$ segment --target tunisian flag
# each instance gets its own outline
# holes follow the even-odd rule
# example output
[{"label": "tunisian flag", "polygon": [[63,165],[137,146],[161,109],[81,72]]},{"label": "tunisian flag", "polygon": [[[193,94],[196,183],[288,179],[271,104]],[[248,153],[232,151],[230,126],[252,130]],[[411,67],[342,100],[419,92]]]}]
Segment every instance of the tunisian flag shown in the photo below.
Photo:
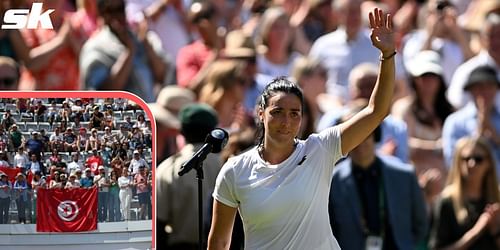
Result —
[{"label": "tunisian flag", "polygon": [[38,195],[36,207],[37,211],[37,219],[36,230],[39,232],[67,232],[90,231],[97,229],[97,187],[89,189],[78,188],[72,189],[38,189]]}]

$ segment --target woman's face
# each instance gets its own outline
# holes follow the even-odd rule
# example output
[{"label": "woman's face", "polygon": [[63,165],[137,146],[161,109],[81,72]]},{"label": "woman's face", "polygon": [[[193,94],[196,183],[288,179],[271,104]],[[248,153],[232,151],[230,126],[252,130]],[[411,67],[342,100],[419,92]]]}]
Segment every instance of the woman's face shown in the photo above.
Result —
[{"label": "woman's face", "polygon": [[275,144],[294,144],[294,139],[298,134],[302,118],[302,104],[300,99],[296,95],[279,92],[268,99],[269,106],[262,110],[259,111],[259,117],[264,124],[265,132],[265,140],[271,140]]},{"label": "woman's face", "polygon": [[440,84],[440,80],[439,76],[436,75],[431,73],[427,73],[415,78],[415,82],[416,94],[420,96],[423,100],[424,99],[431,97],[435,97],[437,93],[439,90]]},{"label": "woman's face", "polygon": [[290,27],[286,18],[282,17],[284,18],[278,18],[271,26],[268,35],[267,42],[270,48],[269,47],[270,50],[275,49],[287,49],[288,46],[290,42]]},{"label": "woman's face", "polygon": [[473,145],[469,145],[463,149],[460,153],[459,163],[462,177],[468,180],[477,181],[482,181],[484,176],[491,165],[487,157],[487,153],[482,148]]}]

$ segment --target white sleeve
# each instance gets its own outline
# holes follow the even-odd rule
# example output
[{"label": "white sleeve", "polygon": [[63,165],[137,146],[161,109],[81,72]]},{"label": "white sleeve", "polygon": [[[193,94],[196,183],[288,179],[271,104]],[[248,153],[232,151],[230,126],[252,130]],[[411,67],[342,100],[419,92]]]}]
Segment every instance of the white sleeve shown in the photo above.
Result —
[{"label": "white sleeve", "polygon": [[322,130],[319,134],[313,135],[310,136],[316,136],[322,148],[324,148],[328,155],[330,159],[333,163],[337,162],[340,158],[345,157],[345,155],[342,155],[341,144],[341,134],[340,130],[338,126],[335,126]]},{"label": "white sleeve", "polygon": [[235,192],[235,179],[233,166],[234,166],[236,162],[230,160],[225,163],[218,175],[216,181],[215,188],[213,194],[213,198],[218,201],[233,208],[237,208],[239,203],[236,197]]}]

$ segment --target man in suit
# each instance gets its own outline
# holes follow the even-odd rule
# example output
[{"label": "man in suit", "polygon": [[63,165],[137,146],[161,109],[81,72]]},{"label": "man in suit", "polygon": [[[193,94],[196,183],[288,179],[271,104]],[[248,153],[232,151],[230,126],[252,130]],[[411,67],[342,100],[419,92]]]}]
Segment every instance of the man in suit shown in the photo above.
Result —
[{"label": "man in suit", "polygon": [[[380,138],[380,128],[377,128],[364,142],[351,151],[348,158],[337,164],[333,175],[329,201],[329,211],[332,230],[342,249],[414,249],[426,237],[428,222],[425,207],[425,202],[412,166],[402,163],[399,159],[389,156],[380,156],[376,154],[375,145]],[[350,114],[355,114],[358,108],[354,108]]]}]

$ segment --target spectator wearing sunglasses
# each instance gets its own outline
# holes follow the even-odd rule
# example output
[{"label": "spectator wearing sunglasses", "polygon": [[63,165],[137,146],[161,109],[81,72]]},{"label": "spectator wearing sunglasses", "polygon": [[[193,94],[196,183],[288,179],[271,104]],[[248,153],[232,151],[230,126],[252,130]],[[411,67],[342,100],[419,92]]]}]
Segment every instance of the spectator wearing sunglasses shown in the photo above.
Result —
[{"label": "spectator wearing sunglasses", "polygon": [[18,90],[19,80],[19,76],[20,72],[19,70],[19,66],[13,59],[8,57],[0,56],[0,89],[3,90]]},{"label": "spectator wearing sunglasses", "polygon": [[452,161],[452,166],[449,173],[446,185],[434,210],[434,222],[431,233],[430,249],[500,249],[500,197],[498,183],[496,179],[495,158],[488,140],[482,137],[464,137],[457,142]]}]

